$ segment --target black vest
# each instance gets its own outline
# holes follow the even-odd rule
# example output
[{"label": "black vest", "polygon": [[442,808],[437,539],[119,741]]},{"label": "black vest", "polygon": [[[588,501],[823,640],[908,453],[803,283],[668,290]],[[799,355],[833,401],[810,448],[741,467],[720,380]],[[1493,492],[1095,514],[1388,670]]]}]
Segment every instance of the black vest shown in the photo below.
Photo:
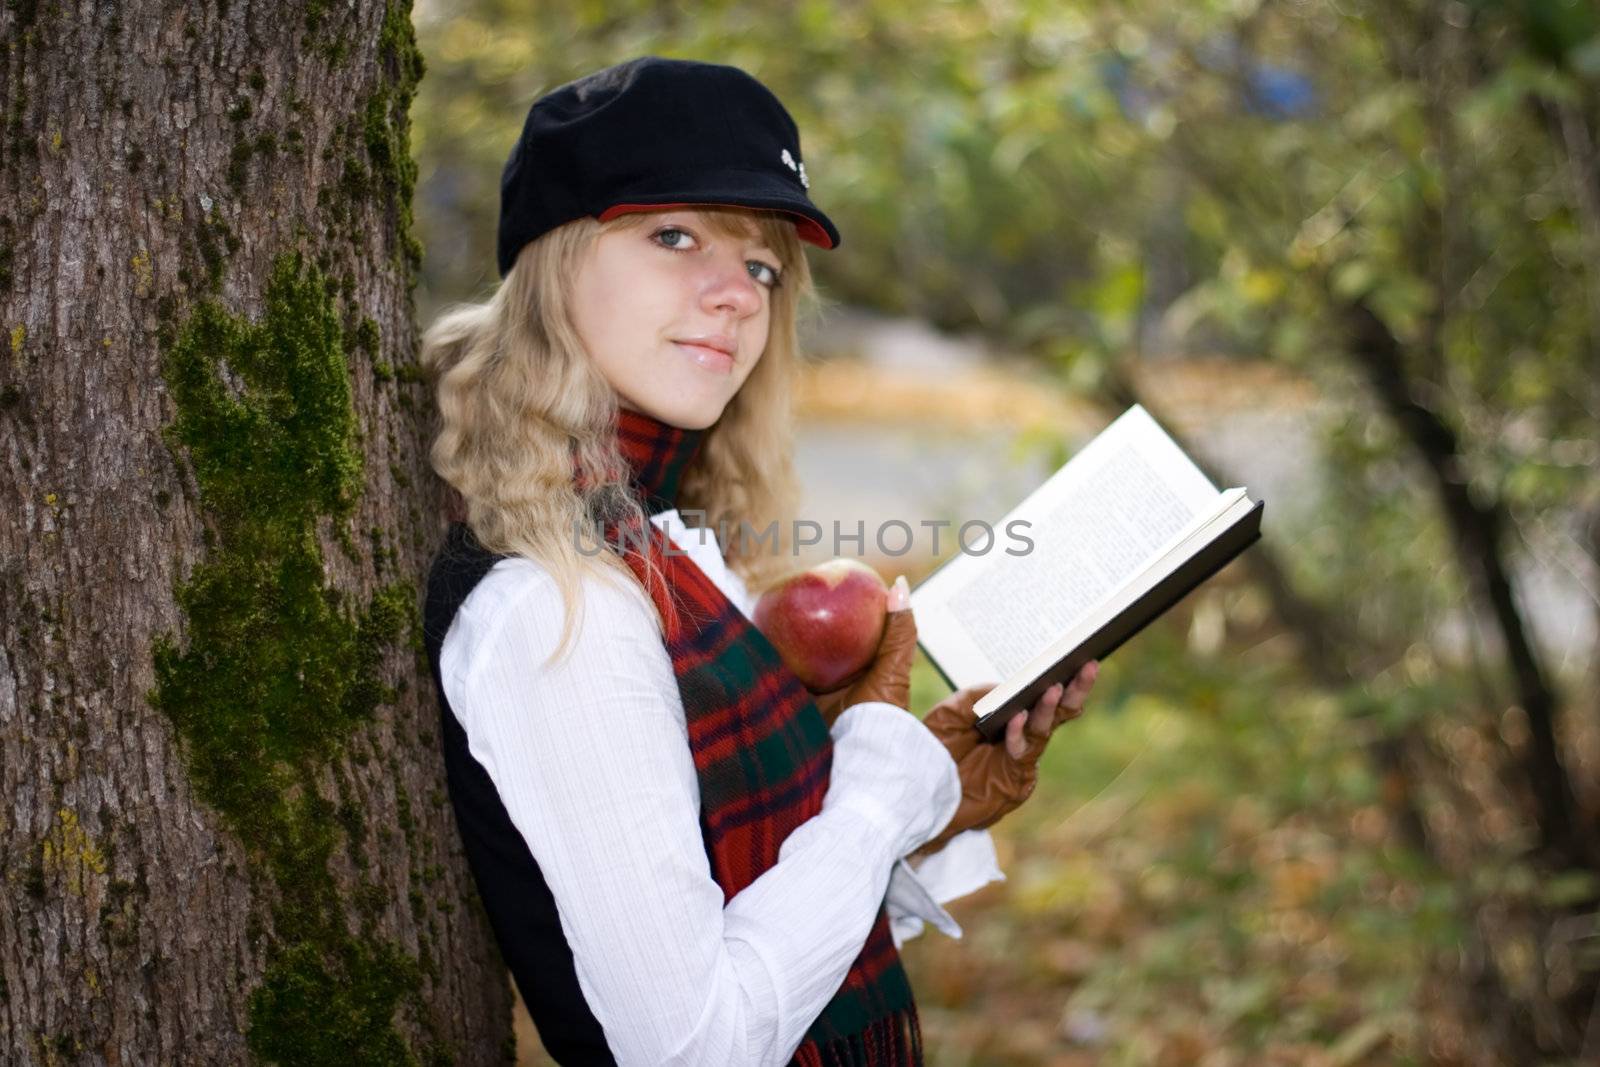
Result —
[{"label": "black vest", "polygon": [[443,751],[449,794],[470,868],[502,954],[549,1054],[563,1065],[613,1065],[615,1061],[599,1023],[583,997],[576,974],[573,956],[560,925],[556,904],[537,863],[508,814],[486,769],[470,754],[467,735],[445,697],[440,670],[441,646],[455,614],[470,592],[501,557],[484,549],[464,524],[453,524],[430,569],[424,613],[424,639],[441,710]]}]

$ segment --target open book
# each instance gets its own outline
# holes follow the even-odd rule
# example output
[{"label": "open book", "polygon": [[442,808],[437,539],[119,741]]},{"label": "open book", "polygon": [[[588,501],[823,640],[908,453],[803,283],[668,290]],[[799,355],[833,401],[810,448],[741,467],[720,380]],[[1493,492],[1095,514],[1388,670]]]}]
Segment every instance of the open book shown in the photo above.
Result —
[{"label": "open book", "polygon": [[950,686],[957,687],[999,681],[976,705],[979,731],[991,740],[998,738],[1013,715],[1029,708],[1052,683],[1069,681],[1086,661],[1105,657],[1258,539],[1264,503],[1252,500],[1243,487],[1219,491],[1141,406],[1124,413],[1000,521],[994,529],[1011,537],[1006,549],[997,535],[987,554],[957,552],[911,592],[920,645]]}]

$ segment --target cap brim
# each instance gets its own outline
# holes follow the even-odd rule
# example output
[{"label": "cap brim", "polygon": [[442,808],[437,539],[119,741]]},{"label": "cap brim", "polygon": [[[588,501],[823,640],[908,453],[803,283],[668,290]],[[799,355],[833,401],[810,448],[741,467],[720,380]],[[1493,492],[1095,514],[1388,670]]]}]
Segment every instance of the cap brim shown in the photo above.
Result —
[{"label": "cap brim", "polygon": [[801,240],[825,249],[836,248],[840,241],[839,233],[831,221],[808,201],[774,183],[771,188],[765,189],[742,181],[737,185],[731,182],[708,182],[705,188],[696,190],[679,187],[671,191],[626,194],[621,202],[607,206],[596,216],[602,222],[624,214],[662,210],[677,207],[702,207],[713,206],[772,210],[789,214],[794,218],[797,234]]}]

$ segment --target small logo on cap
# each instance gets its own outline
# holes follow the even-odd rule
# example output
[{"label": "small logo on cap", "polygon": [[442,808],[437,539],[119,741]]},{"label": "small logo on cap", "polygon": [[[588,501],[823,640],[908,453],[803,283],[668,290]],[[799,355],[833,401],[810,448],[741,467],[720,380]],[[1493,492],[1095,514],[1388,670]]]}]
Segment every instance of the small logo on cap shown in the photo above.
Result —
[{"label": "small logo on cap", "polygon": [[809,189],[809,181],[806,175],[804,163],[796,161],[786,147],[781,153],[781,161],[790,169],[796,173],[804,188]]}]

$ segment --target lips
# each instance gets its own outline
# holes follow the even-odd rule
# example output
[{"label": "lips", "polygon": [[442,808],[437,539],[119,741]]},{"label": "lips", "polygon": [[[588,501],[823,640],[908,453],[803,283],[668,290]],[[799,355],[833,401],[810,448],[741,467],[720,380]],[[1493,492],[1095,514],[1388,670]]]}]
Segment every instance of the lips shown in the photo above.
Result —
[{"label": "lips", "polygon": [[722,374],[731,373],[735,363],[732,344],[720,338],[704,338],[692,340],[677,340],[673,342],[697,365],[709,371]]}]

